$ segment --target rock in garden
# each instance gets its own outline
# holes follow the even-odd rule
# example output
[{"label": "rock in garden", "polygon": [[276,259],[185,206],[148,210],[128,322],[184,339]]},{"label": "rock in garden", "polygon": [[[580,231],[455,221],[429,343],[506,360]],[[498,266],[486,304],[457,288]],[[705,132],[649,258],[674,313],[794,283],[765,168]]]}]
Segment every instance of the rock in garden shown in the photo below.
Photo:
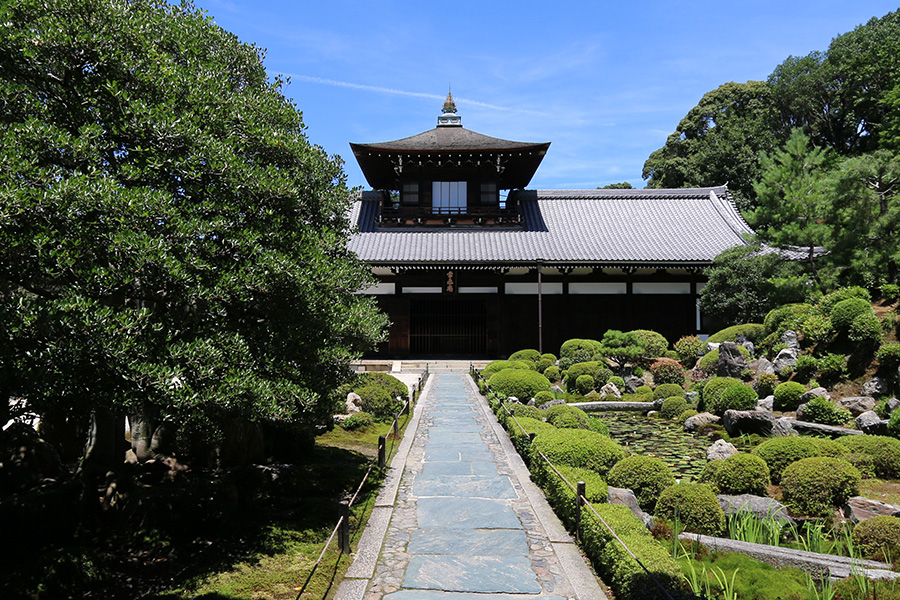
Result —
[{"label": "rock in garden", "polygon": [[514,403],[519,404],[521,403],[517,397],[513,396],[509,396],[505,399],[507,403]]},{"label": "rock in garden", "polygon": [[746,360],[738,349],[738,345],[733,342],[723,342],[719,348],[719,359],[717,365],[717,375],[721,377],[727,377],[740,378],[742,372],[749,367]]},{"label": "rock in garden", "polygon": [[899,408],[900,408],[900,401],[897,397],[893,397],[888,399],[886,403],[886,409],[888,413],[891,413]]},{"label": "rock in garden", "polygon": [[806,403],[814,398],[819,397],[823,397],[831,401],[831,396],[824,387],[818,387],[813,389],[806,392],[800,396],[800,403]]},{"label": "rock in garden", "polygon": [[349,392],[347,396],[346,401],[346,414],[351,415],[360,412],[361,399],[359,395],[353,392]]},{"label": "rock in garden", "polygon": [[844,516],[850,520],[854,525],[869,518],[882,515],[900,517],[900,506],[886,503],[881,501],[858,496],[850,498],[843,507]]},{"label": "rock in garden", "polygon": [[553,385],[551,388],[551,392],[558,394],[564,394],[566,393],[564,389],[563,389],[558,385]]},{"label": "rock in garden", "polygon": [[692,391],[685,393],[684,397],[689,407],[690,406],[695,406],[699,399],[699,392]]},{"label": "rock in garden", "polygon": [[627,506],[632,512],[637,517],[641,520],[648,529],[653,529],[653,520],[652,516],[642,510],[634,493],[631,489],[613,487],[609,485],[608,490],[608,504],[619,504]]},{"label": "rock in garden", "polygon": [[567,403],[563,400],[558,399],[558,400],[549,401],[543,404],[539,408],[542,410],[546,410],[553,406],[565,404]]},{"label": "rock in garden", "polygon": [[705,351],[706,353],[714,351],[719,349],[721,344],[719,343],[714,343],[710,342],[712,343],[708,343]]},{"label": "rock in garden", "polygon": [[620,399],[621,397],[621,393],[617,386],[613,382],[609,382],[603,386],[600,391],[600,395],[601,399],[610,396]]},{"label": "rock in garden", "polygon": [[746,340],[741,343],[741,344],[744,348],[748,350],[751,356],[756,353],[755,352],[755,347],[752,341]]},{"label": "rock in garden", "polygon": [[532,407],[536,405],[536,402],[534,398],[531,398],[527,403],[526,402],[527,406],[532,406]]},{"label": "rock in garden", "polygon": [[761,373],[766,373],[775,374],[775,369],[774,364],[765,357],[761,357],[757,362],[756,371],[757,375]]},{"label": "rock in garden", "polygon": [[716,460],[723,460],[738,453],[738,451],[734,445],[722,439],[718,439],[707,450],[707,460],[711,461]]},{"label": "rock in garden", "polygon": [[774,371],[779,373],[787,367],[792,367],[796,365],[798,354],[798,350],[795,348],[783,348],[778,354],[773,364]]},{"label": "rock in garden", "polygon": [[595,390],[591,390],[591,391],[583,397],[588,398],[590,398],[595,401],[597,400],[601,400],[603,398],[602,394]]},{"label": "rock in garden", "polygon": [[684,430],[690,432],[694,432],[702,425],[709,423],[717,423],[720,421],[720,417],[708,412],[704,412],[693,416],[686,419],[684,425]]},{"label": "rock in garden", "polygon": [[867,411],[856,417],[855,421],[857,429],[868,435],[887,435],[888,431],[887,426],[890,421],[882,419],[873,411]]},{"label": "rock in garden", "polygon": [[772,413],[774,406],[774,395],[770,395],[766,397],[758,400],[757,410],[765,410]]},{"label": "rock in garden", "polygon": [[748,411],[727,410],[723,416],[721,422],[730,436],[735,436],[743,434],[750,434],[754,433],[762,435],[769,435],[773,428],[775,420],[774,415],[767,411],[752,410]]},{"label": "rock in garden", "polygon": [[772,437],[786,437],[799,435],[793,426],[793,419],[782,417],[775,421],[771,434]]},{"label": "rock in garden", "polygon": [[865,396],[876,396],[874,397],[885,395],[888,391],[888,385],[886,380],[880,377],[876,376],[863,384],[862,389],[862,394]]},{"label": "rock in garden", "polygon": [[645,385],[644,380],[633,375],[630,375],[624,378],[625,386],[627,393],[635,393],[638,387]]},{"label": "rock in garden", "polygon": [[874,410],[876,402],[874,398],[867,396],[861,396],[859,397],[851,397],[843,398],[837,401],[838,405],[849,410],[854,417],[858,416],[866,412]]},{"label": "rock in garden", "polygon": [[799,349],[800,347],[798,335],[794,330],[788,330],[783,333],[781,337],[781,342],[791,349]]},{"label": "rock in garden", "polygon": [[748,512],[760,519],[775,519],[784,520],[792,524],[793,520],[789,515],[785,506],[772,498],[746,494],[740,495],[717,495],[720,506],[727,516],[740,512]]}]

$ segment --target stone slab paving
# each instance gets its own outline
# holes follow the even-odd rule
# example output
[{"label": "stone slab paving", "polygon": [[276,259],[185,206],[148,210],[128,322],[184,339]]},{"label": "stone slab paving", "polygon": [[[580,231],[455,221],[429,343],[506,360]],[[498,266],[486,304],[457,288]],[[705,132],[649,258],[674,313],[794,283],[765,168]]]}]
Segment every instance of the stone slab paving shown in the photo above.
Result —
[{"label": "stone slab paving", "polygon": [[[380,523],[366,541],[371,547],[373,538],[384,538],[377,560],[372,564],[372,550],[360,548],[357,554],[368,556],[365,569],[352,564],[335,600],[483,600],[487,597],[503,600],[600,600],[606,599],[575,547],[528,478],[526,470],[466,374],[432,374],[414,414],[415,431],[398,464],[392,464],[395,493],[389,526]],[[386,508],[392,493],[383,491],[377,504]]]}]

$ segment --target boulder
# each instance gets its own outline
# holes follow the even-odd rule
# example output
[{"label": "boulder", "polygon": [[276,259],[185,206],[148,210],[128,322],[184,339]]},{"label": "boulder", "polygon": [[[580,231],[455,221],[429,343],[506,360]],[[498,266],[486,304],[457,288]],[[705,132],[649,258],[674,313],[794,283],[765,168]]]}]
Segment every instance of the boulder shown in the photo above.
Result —
[{"label": "boulder", "polygon": [[684,426],[684,430],[688,432],[694,432],[702,425],[709,423],[717,423],[720,421],[720,417],[708,412],[704,412],[688,418],[685,421]]},{"label": "boulder", "polygon": [[882,419],[873,411],[868,411],[857,416],[855,420],[857,429],[868,435],[887,435],[888,431],[887,426],[890,421]]},{"label": "boulder", "polygon": [[623,488],[619,488],[608,486],[608,504],[619,504],[627,506],[632,512],[637,517],[641,520],[648,529],[653,529],[653,517],[641,509],[634,493],[631,489]]},{"label": "boulder", "polygon": [[785,348],[779,352],[773,364],[774,371],[779,373],[787,367],[793,367],[796,363],[798,355],[798,350],[795,348]]},{"label": "boulder", "polygon": [[746,360],[740,352],[736,343],[732,342],[723,342],[719,348],[719,359],[717,365],[717,375],[721,377],[727,377],[740,378],[742,372],[749,367]]},{"label": "boulder", "polygon": [[528,406],[536,406],[536,402],[534,398],[532,398],[525,404]]},{"label": "boulder", "polygon": [[609,396],[615,397],[616,399],[620,399],[622,394],[616,385],[611,382],[607,382],[601,389],[599,393],[601,399],[605,398]]},{"label": "boulder", "polygon": [[876,376],[863,384],[862,389],[862,394],[865,396],[871,396],[875,397],[884,395],[888,393],[888,382],[883,378]]},{"label": "boulder", "polygon": [[740,512],[748,512],[753,514],[759,519],[778,519],[793,523],[793,519],[789,515],[785,506],[772,498],[746,494],[740,495],[717,495],[720,506],[727,516]]},{"label": "boulder", "polygon": [[351,415],[357,413],[361,411],[360,407],[361,399],[359,395],[353,392],[349,392],[347,396],[346,401],[346,414]]},{"label": "boulder", "polygon": [[748,340],[744,340],[740,345],[744,347],[744,348],[748,350],[751,356],[755,354],[755,347],[752,341]]},{"label": "boulder", "polygon": [[774,395],[770,395],[766,397],[758,400],[757,410],[765,410],[772,413],[774,406]]},{"label": "boulder", "polygon": [[768,373],[773,374],[776,372],[773,363],[766,358],[762,356],[757,362],[756,371],[757,375],[761,373]]},{"label": "boulder", "polygon": [[565,390],[558,385],[553,385],[551,388],[551,392],[553,392],[557,394],[566,394]]},{"label": "boulder", "polygon": [[888,413],[891,413],[899,408],[900,408],[900,401],[897,397],[893,397],[888,399],[886,403],[886,409]]},{"label": "boulder", "polygon": [[591,390],[591,391],[583,397],[587,398],[591,398],[593,400],[601,400],[603,396],[602,395],[601,393],[596,390]]},{"label": "boulder", "polygon": [[513,396],[509,396],[505,399],[507,403],[521,403],[519,399],[517,397]]},{"label": "boulder", "polygon": [[773,413],[767,411],[753,410],[745,411],[727,410],[723,416],[721,422],[730,436],[755,433],[762,435],[771,435],[775,420]]},{"label": "boulder", "polygon": [[786,437],[799,435],[793,426],[793,420],[786,417],[781,417],[775,421],[771,434],[772,437]]},{"label": "boulder", "polygon": [[858,416],[866,412],[874,410],[876,403],[874,398],[867,396],[861,396],[859,397],[850,397],[839,399],[837,402],[838,405],[849,410],[854,417]]},{"label": "boulder", "polygon": [[723,460],[738,453],[738,451],[734,445],[722,439],[718,439],[707,450],[707,460],[711,461],[718,460]]},{"label": "boulder", "polygon": [[817,387],[802,394],[800,398],[800,403],[804,404],[817,397],[823,397],[831,401],[831,397],[825,388],[821,387]]},{"label": "boulder", "polygon": [[707,343],[707,346],[705,350],[705,353],[711,352],[719,349],[721,345],[720,343]]},{"label": "boulder", "polygon": [[566,404],[565,400],[558,399],[556,400],[548,401],[537,408],[543,410],[547,410],[553,406]]},{"label": "boulder", "polygon": [[696,406],[699,399],[699,392],[693,391],[685,393],[684,397],[689,407],[690,406]]},{"label": "boulder", "polygon": [[645,385],[645,381],[641,378],[639,378],[633,375],[629,375],[624,378],[625,386],[625,391],[628,393],[635,393],[638,387]]},{"label": "boulder", "polygon": [[872,517],[885,515],[890,516],[900,517],[900,505],[889,504],[881,501],[858,496],[850,498],[843,507],[844,516],[850,520],[855,525],[862,521]]},{"label": "boulder", "polygon": [[800,346],[797,332],[792,330],[788,330],[783,333],[781,337],[781,341],[787,348],[791,349],[795,349],[799,350]]}]

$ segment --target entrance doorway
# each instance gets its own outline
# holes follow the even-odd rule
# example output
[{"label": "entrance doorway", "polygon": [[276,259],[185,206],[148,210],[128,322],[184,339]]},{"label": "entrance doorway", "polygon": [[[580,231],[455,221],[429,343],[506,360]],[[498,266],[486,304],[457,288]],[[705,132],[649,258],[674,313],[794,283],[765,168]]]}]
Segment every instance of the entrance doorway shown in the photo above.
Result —
[{"label": "entrance doorway", "polygon": [[488,352],[488,318],[485,298],[463,298],[457,296],[448,298],[412,298],[410,302],[409,339],[411,356],[443,356],[478,357],[486,356]]}]

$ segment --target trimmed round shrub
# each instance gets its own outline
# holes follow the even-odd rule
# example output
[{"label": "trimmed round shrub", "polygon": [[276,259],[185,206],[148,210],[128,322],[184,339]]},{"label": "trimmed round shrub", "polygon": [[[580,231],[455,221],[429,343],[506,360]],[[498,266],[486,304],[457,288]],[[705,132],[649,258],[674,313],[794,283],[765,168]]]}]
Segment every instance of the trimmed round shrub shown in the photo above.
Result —
[{"label": "trimmed round shrub", "polygon": [[824,296],[818,303],[820,309],[828,313],[832,310],[835,305],[844,300],[855,298],[864,299],[867,303],[871,303],[871,295],[867,289],[859,286],[846,286],[838,289]]},{"label": "trimmed round shrub", "polygon": [[[548,500],[555,512],[570,530],[574,527],[576,516],[576,492],[555,473],[544,483],[544,489]],[[585,481],[585,497],[590,504],[603,504],[607,502],[608,496],[608,489],[607,482],[598,474],[588,469],[560,465],[556,467],[564,478],[574,486],[579,481]]]},{"label": "trimmed round shrub", "polygon": [[653,513],[658,498],[661,492],[668,487],[676,484],[676,480],[669,466],[658,458],[650,456],[637,455],[624,458],[613,466],[608,475],[607,481],[611,486],[631,489],[635,494],[642,509],[648,512]]},{"label": "trimmed round shrub", "polygon": [[652,364],[649,368],[655,382],[659,385],[673,384],[683,386],[685,377],[684,369],[680,363],[676,360],[665,358],[661,358]]},{"label": "trimmed round shrub", "polygon": [[534,395],[535,405],[540,406],[548,402],[555,400],[555,397],[552,392],[548,391],[541,391]]},{"label": "trimmed round shrub", "polygon": [[697,360],[702,354],[705,343],[697,336],[683,336],[674,344],[674,349],[678,356],[678,358],[685,367],[691,368],[696,364]]},{"label": "trimmed round shrub", "polygon": [[900,343],[888,343],[881,346],[876,353],[876,358],[881,368],[887,371],[894,371],[900,364]]},{"label": "trimmed round shrub", "polygon": [[531,445],[530,433],[540,434],[543,432],[556,430],[553,426],[541,420],[533,418],[517,416],[515,421],[511,418],[506,420],[504,426],[509,435],[511,441],[516,450],[523,458],[523,460],[530,464],[530,456],[529,449]]},{"label": "trimmed round shrub", "polygon": [[537,370],[543,374],[546,370],[546,369],[552,366],[555,366],[557,360],[556,356],[550,353],[545,353],[540,356],[540,359],[537,364]]},{"label": "trimmed round shrub", "polygon": [[695,409],[687,409],[677,415],[675,419],[677,423],[683,423],[689,418],[699,414]]},{"label": "trimmed round shrub", "polygon": [[582,395],[586,395],[587,394],[594,389],[595,382],[593,376],[585,374],[586,375],[581,375],[576,379],[575,388],[578,393]]},{"label": "trimmed round shrub", "polygon": [[841,457],[859,470],[863,479],[872,479],[876,477],[874,461],[871,455],[852,452]]},{"label": "trimmed round shrub", "polygon": [[537,371],[537,366],[541,358],[541,354],[537,350],[531,349],[526,349],[517,351],[510,355],[508,361],[522,361],[531,363],[532,367]]},{"label": "trimmed round shrub", "polygon": [[732,386],[737,385],[743,386],[744,384],[739,379],[728,377],[714,377],[707,382],[701,393],[700,410],[718,413],[721,397],[725,390]]},{"label": "trimmed round shrub", "polygon": [[803,419],[809,422],[835,426],[839,426],[844,424],[852,418],[852,416],[849,410],[839,406],[825,397],[817,396],[806,403],[803,412]]},{"label": "trimmed round shrub", "polygon": [[657,386],[653,391],[653,396],[654,400],[663,399],[675,396],[684,396],[684,388],[680,385],[672,383],[666,383]]},{"label": "trimmed round shrub", "polygon": [[486,379],[490,379],[495,374],[506,369],[531,369],[531,366],[523,361],[496,360],[489,363],[482,372],[483,377]]},{"label": "trimmed round shrub", "polygon": [[896,438],[900,438],[900,410],[894,410],[891,414],[888,424],[888,431],[890,435]]},{"label": "trimmed round shrub", "polygon": [[851,341],[862,343],[876,343],[880,341],[882,336],[883,330],[881,322],[874,313],[870,312],[859,315],[854,319],[849,328],[848,336]]},{"label": "trimmed round shrub", "polygon": [[672,419],[679,415],[687,409],[687,402],[683,396],[673,396],[665,399],[659,412],[662,417],[666,419]]},{"label": "trimmed round shrub", "polygon": [[799,460],[818,456],[822,453],[813,438],[803,437],[783,437],[768,439],[753,450],[753,454],[757,455],[765,461],[769,468],[772,483],[778,484],[781,480],[782,473],[786,467]]},{"label": "trimmed round shrub", "polygon": [[805,385],[795,382],[789,381],[778,385],[773,392],[774,396],[774,410],[783,411],[795,411],[800,403],[800,397],[807,391]]},{"label": "trimmed round shrub", "polygon": [[512,403],[504,405],[517,417],[525,417],[539,420],[543,420],[546,416],[546,412],[534,406],[530,406],[525,404]]},{"label": "trimmed round shrub", "polygon": [[735,342],[738,336],[744,336],[746,339],[755,343],[764,337],[765,327],[763,324],[753,323],[746,323],[732,326],[719,331],[709,337],[705,343],[710,343]]},{"label": "trimmed round shrub", "polygon": [[722,463],[716,471],[714,478],[714,483],[718,493],[731,495],[750,494],[766,496],[766,489],[770,482],[770,474],[768,466],[763,459],[756,455],[740,453],[719,461],[711,461]]},{"label": "trimmed round shrub", "polygon": [[858,316],[872,313],[872,308],[870,302],[862,298],[850,298],[839,302],[832,307],[829,315],[834,328],[839,331],[847,331]]},{"label": "trimmed round shrub", "polygon": [[653,389],[645,385],[641,385],[636,388],[634,394],[637,395],[646,395],[653,396]]},{"label": "trimmed round shrub", "polygon": [[852,535],[854,544],[863,557],[876,560],[884,560],[889,556],[896,559],[897,548],[900,548],[900,517],[885,515],[880,515],[861,521],[854,529]]},{"label": "trimmed round shrub", "polygon": [[399,412],[403,405],[400,401],[396,400],[386,388],[376,384],[372,384],[356,389],[356,393],[360,396],[360,407],[361,411],[371,414],[374,419],[380,421],[389,421],[393,419],[393,414]]},{"label": "trimmed round shrub", "polygon": [[577,391],[577,382],[578,378],[584,375],[590,375],[594,380],[593,386],[602,387],[609,379],[612,375],[612,371],[604,364],[598,361],[589,361],[573,364],[568,368],[566,376],[566,387],[568,392],[573,393]]},{"label": "trimmed round shrub", "polygon": [[609,378],[608,383],[613,383],[621,393],[625,390],[625,383],[623,378],[619,376],[613,376]]},{"label": "trimmed round shrub", "polygon": [[372,415],[364,411],[360,411],[351,415],[342,421],[340,425],[344,430],[351,431],[365,428],[369,426],[373,423],[373,419]]},{"label": "trimmed round shrub", "polygon": [[539,391],[549,391],[550,383],[545,376],[529,369],[509,368],[501,371],[493,375],[488,382],[491,388],[500,395],[507,397],[513,396],[524,401],[533,398]]},{"label": "trimmed round shrub", "polygon": [[556,405],[549,408],[546,412],[546,421],[555,427],[560,428],[583,429],[590,429],[587,414],[579,408],[566,405]]},{"label": "trimmed round shrub", "polygon": [[687,531],[714,536],[721,534],[725,529],[725,516],[711,487],[701,483],[684,483],[671,486],[662,491],[658,499],[654,513],[659,517],[672,521],[678,520]]},{"label": "trimmed round shrub", "polygon": [[587,468],[605,477],[612,466],[627,455],[625,449],[610,438],[594,431],[579,429],[558,429],[539,433],[532,445],[532,465],[538,465],[535,470],[538,479],[542,479],[545,469],[543,460],[536,452],[541,451],[553,464],[564,464],[577,467]]},{"label": "trimmed round shrub", "polygon": [[900,440],[891,437],[870,435],[858,435],[856,436],[843,436],[837,439],[836,443],[848,448],[851,453],[865,454],[871,457],[875,473],[879,478],[888,479],[900,479]]},{"label": "trimmed round shrub", "polygon": [[584,339],[577,338],[568,340],[562,344],[559,355],[561,362],[564,358],[570,362],[567,364],[573,364],[581,362],[589,362],[596,352],[600,344],[598,340]]},{"label": "trimmed round shrub", "polygon": [[724,413],[727,410],[752,410],[757,406],[758,400],[758,396],[755,390],[751,386],[742,384],[740,385],[732,385],[726,388],[722,393],[719,400],[716,412]]},{"label": "trimmed round shrub", "polygon": [[589,416],[587,418],[590,430],[608,437],[610,436],[609,430],[605,422],[601,419],[597,417]]},{"label": "trimmed round shrub", "polygon": [[716,494],[720,493],[716,483],[716,477],[719,471],[724,464],[724,460],[711,460],[707,462],[697,478],[697,482],[705,484],[711,487]]},{"label": "trimmed round shrub", "polygon": [[818,456],[822,456],[836,458],[843,458],[849,453],[847,448],[836,441],[831,439],[815,437],[810,437],[818,452]]},{"label": "trimmed round shrub", "polygon": [[779,385],[779,380],[777,375],[774,373],[763,372],[758,374],[754,385],[759,398],[764,398],[774,393],[774,389]]},{"label": "trimmed round shrub", "polygon": [[813,457],[799,460],[785,468],[781,478],[781,484],[783,492],[783,500],[794,512],[804,515],[825,517],[831,515],[835,507],[843,505],[850,497],[858,494],[861,477],[860,472],[845,460],[828,457]]},{"label": "trimmed round shrub", "polygon": [[561,375],[559,367],[552,365],[543,370],[543,374],[549,381],[554,382],[559,382]]},{"label": "trimmed round shrub", "polygon": [[669,344],[666,338],[659,333],[651,330],[638,329],[631,332],[637,336],[639,344],[644,350],[645,356],[652,358],[663,356],[668,348]]},{"label": "trimmed round shrub", "polygon": [[794,322],[799,323],[808,315],[815,310],[812,305],[804,303],[793,303],[778,307],[770,311],[766,316],[764,320],[764,327],[765,335],[779,334],[790,327]]},{"label": "trimmed round shrub", "polygon": [[366,386],[373,385],[384,388],[393,398],[399,397],[403,399],[407,398],[409,391],[407,385],[395,377],[387,373],[375,372],[365,372],[357,375],[354,389]]}]

